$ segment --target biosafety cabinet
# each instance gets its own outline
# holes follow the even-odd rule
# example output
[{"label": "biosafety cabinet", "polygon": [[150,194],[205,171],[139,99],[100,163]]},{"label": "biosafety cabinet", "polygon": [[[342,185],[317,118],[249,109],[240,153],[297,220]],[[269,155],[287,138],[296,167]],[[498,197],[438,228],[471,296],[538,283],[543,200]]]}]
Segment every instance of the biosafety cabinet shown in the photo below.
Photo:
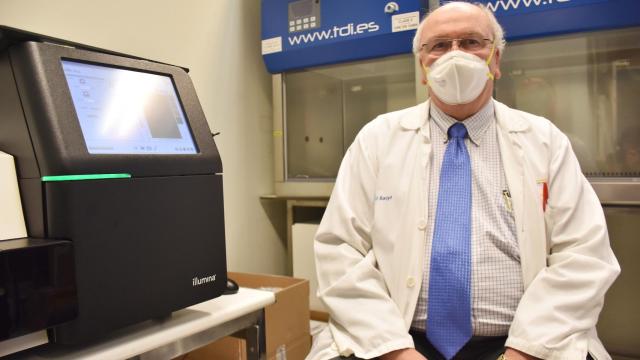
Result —
[{"label": "biosafety cabinet", "polygon": [[[342,156],[362,126],[379,114],[411,106],[427,98],[426,88],[420,83],[419,70],[411,50],[411,41],[418,23],[427,10],[439,6],[438,1],[324,0],[264,0],[262,4],[262,52],[266,67],[273,75],[275,171],[276,194],[286,196],[328,196]],[[639,169],[630,169],[634,151],[623,151],[621,147],[632,148],[637,112],[633,99],[637,85],[636,58],[640,40],[639,32],[638,2],[633,0],[519,2],[496,0],[484,0],[485,4],[494,12],[505,29],[508,45],[502,60],[503,78],[496,82],[495,98],[510,105],[548,117],[570,136],[587,177],[636,178]]]},{"label": "biosafety cabinet", "polygon": [[[640,359],[639,313],[636,308],[640,298],[640,267],[637,259],[640,253],[637,236],[640,231],[640,39],[640,2],[635,0],[516,1],[510,0],[482,0],[503,25],[508,43],[501,59],[502,78],[496,81],[494,97],[510,106],[547,117],[569,137],[582,169],[599,196],[607,218],[612,246],[622,265],[622,273],[608,295],[598,328],[603,341],[615,359]],[[411,52],[411,41],[418,23],[427,10],[440,6],[440,1],[314,0],[263,0],[262,49],[265,65],[273,75],[275,171],[275,199],[328,199],[342,157],[361,127],[381,113],[414,105],[427,97],[427,90],[420,82],[419,69]],[[290,226],[297,221],[289,206]],[[312,206],[323,206],[316,201]]]},{"label": "biosafety cabinet", "polygon": [[[29,268],[19,267],[12,273],[0,268],[3,288],[0,297],[0,311],[11,321],[0,323],[0,341],[24,334],[24,329],[16,326],[28,322],[27,330],[48,330],[51,343],[76,344],[99,339],[117,329],[152,318],[169,316],[172,312],[221,295],[226,286],[226,264],[221,160],[191,80],[183,68],[0,26],[0,150],[13,156],[17,175],[13,174],[19,186],[28,237],[71,244],[72,254],[54,259],[67,271],[55,273],[61,277],[43,285],[29,275]],[[25,318],[24,307],[34,302],[44,315],[70,303],[71,314],[54,323],[44,323],[38,314]],[[49,295],[57,284],[69,284],[59,296],[42,296],[30,288]],[[5,250],[5,241],[0,241],[0,250]]]}]

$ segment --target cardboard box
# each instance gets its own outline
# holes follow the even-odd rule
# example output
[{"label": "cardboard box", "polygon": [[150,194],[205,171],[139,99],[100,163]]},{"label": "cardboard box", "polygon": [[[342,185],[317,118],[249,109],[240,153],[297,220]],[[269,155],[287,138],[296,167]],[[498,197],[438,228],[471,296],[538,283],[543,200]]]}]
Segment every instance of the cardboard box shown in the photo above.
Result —
[{"label": "cardboard box", "polygon": [[[176,358],[173,360],[247,360],[246,344],[246,340],[230,336],[227,336],[212,343]],[[281,347],[282,351],[278,352],[267,359],[275,360],[304,359],[309,351],[309,342],[305,339],[301,337],[297,342]]]},{"label": "cardboard box", "polygon": [[303,360],[309,351],[311,343],[310,328],[309,297],[309,280],[280,276],[260,274],[238,273],[229,272],[228,277],[236,281],[240,286],[273,291],[277,302],[265,307],[265,322],[266,352],[268,360]]},{"label": "cardboard box", "polygon": [[174,360],[247,360],[246,346],[246,342],[244,339],[227,336],[203,347],[199,348],[179,357],[175,358]]}]

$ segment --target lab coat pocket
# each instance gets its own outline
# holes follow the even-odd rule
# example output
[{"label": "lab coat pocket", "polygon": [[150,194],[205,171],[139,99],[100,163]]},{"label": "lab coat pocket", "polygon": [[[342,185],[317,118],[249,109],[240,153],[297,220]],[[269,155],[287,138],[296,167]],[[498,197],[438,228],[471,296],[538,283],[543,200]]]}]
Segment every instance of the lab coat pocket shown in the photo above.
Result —
[{"label": "lab coat pocket", "polygon": [[401,189],[382,190],[377,190],[374,196],[374,232],[379,235],[384,235],[381,237],[374,237],[374,239],[387,239],[392,238],[396,223],[399,216],[403,216],[402,214],[403,200],[404,196]]},{"label": "lab coat pocket", "polygon": [[413,197],[407,196],[413,189],[412,184],[415,182],[406,174],[394,168],[384,168],[379,177],[377,182],[373,200],[374,206],[374,221],[372,231],[372,241],[377,252],[381,251],[385,253],[390,254],[396,251],[397,242],[402,241],[404,237],[403,232],[402,220],[414,213]]}]

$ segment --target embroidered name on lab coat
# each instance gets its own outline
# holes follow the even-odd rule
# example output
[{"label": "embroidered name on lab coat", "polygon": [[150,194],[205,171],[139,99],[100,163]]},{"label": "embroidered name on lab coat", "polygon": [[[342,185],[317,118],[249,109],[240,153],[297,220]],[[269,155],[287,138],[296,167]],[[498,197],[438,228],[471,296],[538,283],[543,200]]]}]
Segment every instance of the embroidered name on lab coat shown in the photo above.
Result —
[{"label": "embroidered name on lab coat", "polygon": [[388,201],[392,199],[392,195],[377,195],[374,197],[374,201]]}]

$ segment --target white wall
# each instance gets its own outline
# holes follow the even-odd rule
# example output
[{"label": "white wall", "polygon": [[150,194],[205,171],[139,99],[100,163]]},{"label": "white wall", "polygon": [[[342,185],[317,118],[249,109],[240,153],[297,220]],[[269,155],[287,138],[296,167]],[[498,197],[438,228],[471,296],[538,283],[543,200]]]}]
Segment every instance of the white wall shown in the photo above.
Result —
[{"label": "white wall", "polygon": [[71,0],[0,0],[0,24],[25,29],[33,32],[177,65],[188,67],[211,130],[222,134],[215,138],[223,160],[228,270],[284,274],[285,267],[284,206],[259,199],[260,195],[273,193],[273,156],[271,108],[271,79],[265,68],[260,55],[260,0],[113,0],[105,1]]}]

